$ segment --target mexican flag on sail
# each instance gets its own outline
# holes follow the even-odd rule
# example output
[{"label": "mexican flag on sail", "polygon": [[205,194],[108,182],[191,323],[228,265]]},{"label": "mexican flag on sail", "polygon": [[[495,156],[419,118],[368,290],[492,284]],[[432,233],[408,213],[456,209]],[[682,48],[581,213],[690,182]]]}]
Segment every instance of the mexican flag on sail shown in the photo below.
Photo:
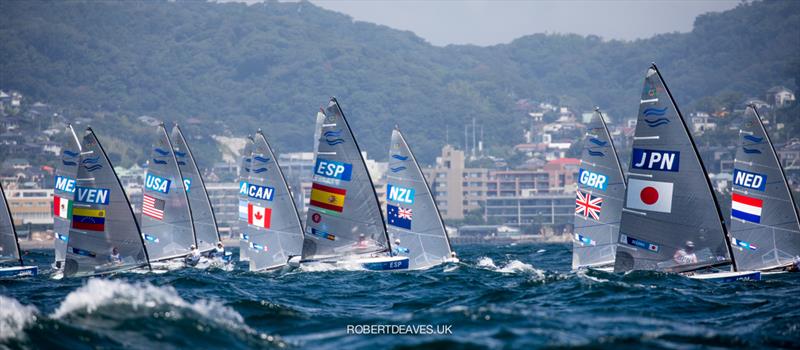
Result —
[{"label": "mexican flag on sail", "polygon": [[54,196],[54,215],[66,219],[70,219],[72,215],[72,211],[73,203],[71,200],[57,196]]}]

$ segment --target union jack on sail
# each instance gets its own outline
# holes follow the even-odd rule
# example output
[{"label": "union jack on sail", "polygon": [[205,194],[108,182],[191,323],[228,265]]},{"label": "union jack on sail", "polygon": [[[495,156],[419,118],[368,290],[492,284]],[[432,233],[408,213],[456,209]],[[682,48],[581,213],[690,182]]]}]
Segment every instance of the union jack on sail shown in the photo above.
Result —
[{"label": "union jack on sail", "polygon": [[599,197],[592,197],[591,193],[585,193],[579,190],[577,190],[576,206],[575,213],[580,216],[582,215],[585,218],[591,217],[596,220],[600,220],[599,215],[600,215],[603,199]]}]

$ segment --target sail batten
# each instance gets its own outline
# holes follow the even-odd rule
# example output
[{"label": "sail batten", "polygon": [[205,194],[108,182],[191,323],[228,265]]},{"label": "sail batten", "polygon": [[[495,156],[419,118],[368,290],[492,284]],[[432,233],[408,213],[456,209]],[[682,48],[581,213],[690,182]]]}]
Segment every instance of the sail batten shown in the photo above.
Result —
[{"label": "sail batten", "polygon": [[105,152],[92,130],[88,128],[81,144],[81,153],[76,181],[75,202],[71,211],[72,215],[64,266],[64,276],[81,276],[105,274],[149,265],[149,260],[140,229],[132,208],[123,188]]},{"label": "sail batten", "polygon": [[332,98],[324,113],[325,117],[319,128],[319,137],[315,157],[312,188],[307,215],[302,256],[304,260],[345,257],[373,253],[389,253],[391,248],[378,199],[360,149],[336,99]]},{"label": "sail batten", "polygon": [[652,270],[683,272],[716,266],[733,265],[734,261],[727,242],[727,232],[722,223],[722,216],[706,171],[687,126],[670,92],[654,64],[648,71],[643,88],[634,140],[624,205],[622,211],[615,263],[615,271]]},{"label": "sail batten", "polygon": [[255,135],[252,157],[252,169],[247,189],[248,203],[248,218],[245,232],[249,235],[248,254],[250,259],[249,270],[254,271],[272,269],[286,265],[289,257],[301,255],[303,240],[303,227],[288,185],[272,150],[263,133],[259,130]]},{"label": "sail batten", "polygon": [[739,141],[734,162],[731,202],[730,243],[738,266],[743,269],[754,270],[767,270],[779,268],[792,264],[800,254],[800,223],[793,196],[777,154],[755,106],[749,105],[745,112],[745,120],[739,133]]},{"label": "sail batten", "polygon": [[439,264],[450,258],[452,249],[445,226],[426,180],[411,150],[401,132],[396,128],[392,134],[389,155],[389,173],[387,177],[387,227],[391,242],[395,243],[393,254],[407,256],[409,260],[409,269],[422,269]]}]

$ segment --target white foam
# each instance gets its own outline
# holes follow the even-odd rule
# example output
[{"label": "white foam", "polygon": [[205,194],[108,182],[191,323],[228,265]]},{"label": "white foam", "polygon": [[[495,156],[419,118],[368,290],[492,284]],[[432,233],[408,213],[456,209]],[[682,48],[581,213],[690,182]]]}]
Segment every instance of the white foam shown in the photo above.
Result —
[{"label": "white foam", "polygon": [[102,306],[127,304],[135,308],[151,308],[167,305],[182,309],[192,310],[204,318],[234,329],[241,329],[251,332],[252,330],[244,324],[244,319],[239,313],[217,301],[201,300],[191,303],[181,298],[172,286],[155,286],[149,283],[130,283],[120,280],[93,279],[88,280],[87,284],[68,294],[64,300],[50,317],[57,318],[62,318],[74,312],[84,311],[92,314]]},{"label": "white foam", "polygon": [[4,340],[20,336],[24,328],[35,321],[37,312],[36,307],[23,305],[15,299],[3,296],[0,296],[0,340]]},{"label": "white foam", "polygon": [[544,275],[544,271],[536,268],[529,264],[522,262],[518,260],[512,260],[503,266],[499,268],[492,259],[488,257],[482,257],[478,260],[477,265],[478,267],[502,273],[533,273],[541,277],[545,276]]},{"label": "white foam", "polygon": [[497,269],[497,267],[491,258],[487,257],[482,257],[478,260],[477,265],[478,267],[495,270]]},{"label": "white foam", "polygon": [[362,263],[354,262],[350,263],[345,261],[340,261],[335,264],[329,263],[304,263],[300,265],[299,270],[305,272],[316,272],[339,271],[360,271],[365,270]]}]

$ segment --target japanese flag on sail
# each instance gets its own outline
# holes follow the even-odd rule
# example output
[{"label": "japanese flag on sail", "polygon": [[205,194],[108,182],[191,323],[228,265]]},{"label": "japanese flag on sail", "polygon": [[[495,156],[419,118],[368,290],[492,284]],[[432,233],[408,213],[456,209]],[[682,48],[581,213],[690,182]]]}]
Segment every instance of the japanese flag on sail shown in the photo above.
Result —
[{"label": "japanese flag on sail", "polygon": [[68,199],[57,196],[54,196],[54,215],[65,219],[69,219],[72,214],[72,202]]},{"label": "japanese flag on sail", "polygon": [[271,209],[248,203],[248,224],[260,227],[266,228],[270,228],[271,214]]},{"label": "japanese flag on sail", "polygon": [[627,208],[644,210],[667,213],[671,213],[671,208],[673,193],[673,183],[634,179],[630,178],[628,183],[626,203]]}]

